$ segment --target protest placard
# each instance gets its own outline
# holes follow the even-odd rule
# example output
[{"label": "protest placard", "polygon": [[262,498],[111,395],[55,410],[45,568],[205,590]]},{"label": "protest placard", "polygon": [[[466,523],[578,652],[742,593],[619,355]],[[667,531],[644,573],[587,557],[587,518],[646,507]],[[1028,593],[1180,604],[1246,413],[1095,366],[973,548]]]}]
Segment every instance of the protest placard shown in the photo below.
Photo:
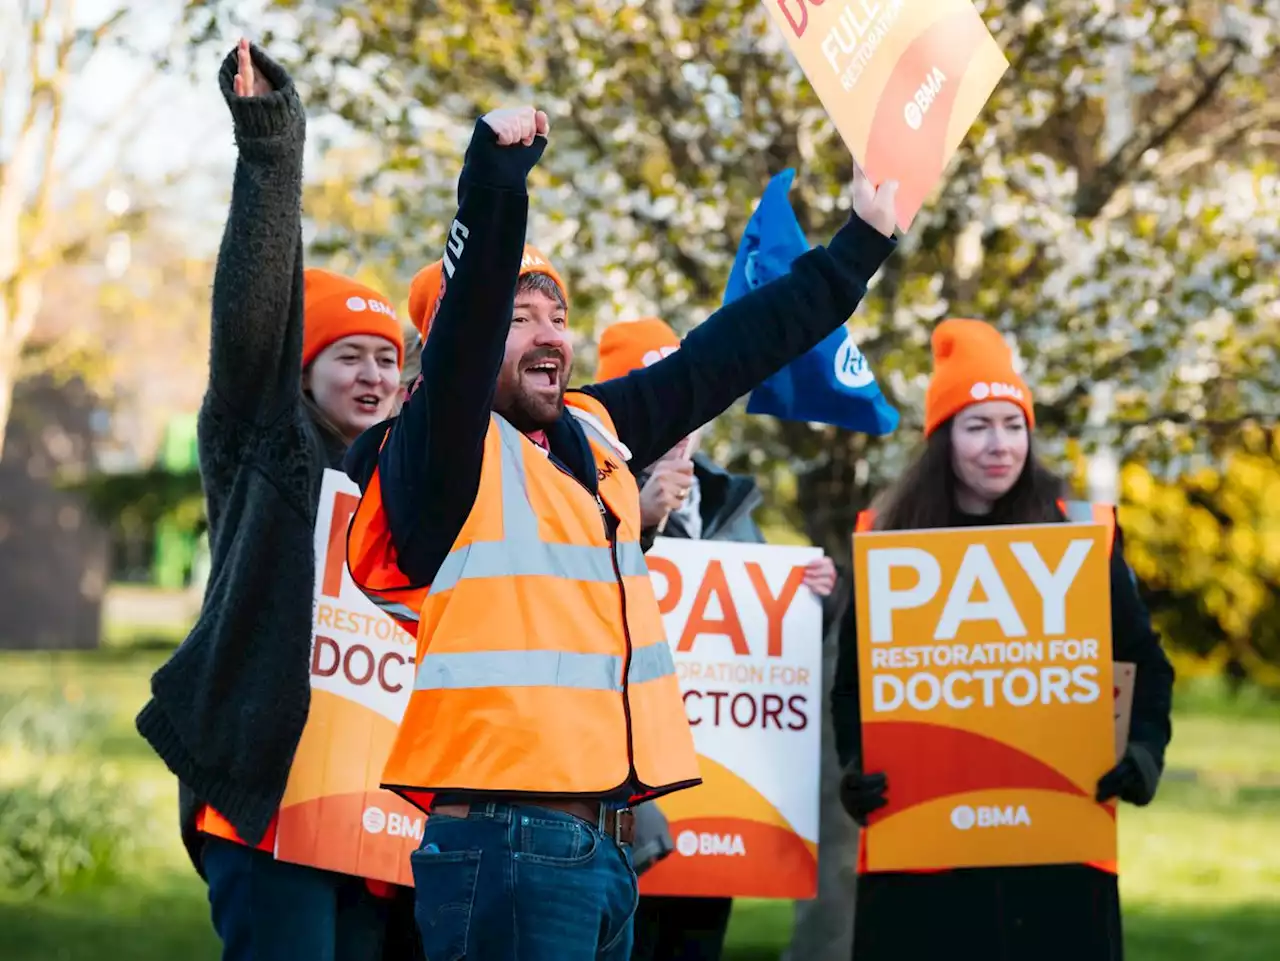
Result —
[{"label": "protest placard", "polygon": [[647,556],[699,757],[703,785],[662,798],[659,804],[668,819],[676,850],[641,877],[642,894],[803,899],[816,895],[819,773],[822,718],[822,615],[819,600],[801,584],[803,565],[822,554],[818,549],[659,538]]},{"label": "protest placard", "polygon": [[[816,894],[819,753],[821,724],[821,608],[816,598],[800,585],[803,564],[822,553],[816,549],[658,539],[648,558],[698,750],[704,784],[661,801],[678,850],[643,877],[642,888],[646,894],[804,898]],[[281,807],[275,852],[279,859],[394,883],[413,885],[408,858],[421,839],[425,816],[419,809],[377,786],[411,689],[415,641],[357,589],[345,565],[345,534],[360,493],[341,472],[325,472],[315,534],[317,577],[311,668],[312,704]]]},{"label": "protest placard", "polygon": [[1115,764],[1115,708],[1110,621],[1110,583],[1105,528],[1090,524],[1050,524],[946,530],[860,533],[854,537],[861,717],[865,770],[887,773],[889,805],[872,815],[866,835],[866,864],[869,871],[1107,861],[1116,858],[1115,805],[1094,802],[1096,780]]},{"label": "protest placard", "polygon": [[909,227],[1009,64],[970,0],[764,0],[847,147],[875,185],[887,179],[898,179],[897,220],[903,230]]},{"label": "protest placard", "polygon": [[1115,708],[1114,716],[1116,755],[1117,759],[1122,758],[1127,745],[1136,675],[1136,664],[1117,661],[1114,665],[1114,686]]},{"label": "protest placard", "polygon": [[365,597],[351,579],[346,562],[346,533],[359,498],[359,490],[341,471],[325,471],[315,530],[316,581],[311,664],[311,706],[280,809],[275,854],[278,859],[386,882],[412,885],[409,856],[421,839],[425,816],[418,808],[379,787],[381,774],[413,685],[415,639]]}]

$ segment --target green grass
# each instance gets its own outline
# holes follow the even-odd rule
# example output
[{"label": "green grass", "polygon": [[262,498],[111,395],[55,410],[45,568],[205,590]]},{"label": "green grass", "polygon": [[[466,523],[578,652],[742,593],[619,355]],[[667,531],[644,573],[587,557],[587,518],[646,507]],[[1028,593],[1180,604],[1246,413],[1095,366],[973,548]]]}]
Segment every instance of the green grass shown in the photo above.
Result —
[{"label": "green grass", "polygon": [[173,868],[148,876],[142,870],[125,885],[77,892],[31,902],[11,901],[0,891],[0,939],[6,961],[88,961],[107,957],[127,958],[131,961],[218,961],[220,948],[209,924],[204,887],[193,871],[181,872]]},{"label": "green grass", "polygon": [[[1157,802],[1148,809],[1121,809],[1122,887],[1129,961],[1273,961],[1280,937],[1280,704],[1252,695],[1228,705],[1212,686],[1198,685],[1180,696],[1168,774]],[[147,823],[139,826],[143,847],[134,873],[118,883],[24,902],[0,890],[0,941],[6,961],[88,961],[106,956],[127,956],[133,961],[216,961],[219,948],[209,926],[204,888],[188,864],[177,836],[175,790],[172,779],[133,730],[133,716],[146,698],[149,675],[166,653],[121,643],[95,654],[0,654],[0,703],[24,692],[56,693],[87,700],[104,712],[102,725],[65,765],[102,765],[121,775],[149,812]],[[734,907],[728,961],[773,961],[785,947],[793,914],[790,903],[741,901]],[[18,777],[28,772],[0,754],[0,778]]]}]

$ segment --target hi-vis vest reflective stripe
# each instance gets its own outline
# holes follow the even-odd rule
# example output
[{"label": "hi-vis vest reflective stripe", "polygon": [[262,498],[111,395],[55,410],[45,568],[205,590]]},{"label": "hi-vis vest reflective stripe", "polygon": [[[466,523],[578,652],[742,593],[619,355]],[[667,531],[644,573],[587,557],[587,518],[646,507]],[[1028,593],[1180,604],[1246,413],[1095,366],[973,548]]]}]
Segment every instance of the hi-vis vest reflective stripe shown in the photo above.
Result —
[{"label": "hi-vis vest reflective stripe", "polygon": [[[697,760],[661,618],[640,545],[639,493],[606,410],[591,398],[572,392],[565,400],[586,435],[597,469],[598,497],[549,458],[544,451],[498,415],[492,415],[485,441],[480,481],[473,508],[420,605],[415,685],[382,776],[383,785],[420,804],[420,793],[452,791],[506,795],[599,795],[628,790],[636,800],[699,784]],[[349,566],[358,585],[384,592],[408,584],[395,566],[376,472],[353,518],[349,536]],[[612,538],[607,530],[606,504],[620,523]]]},{"label": "hi-vis vest reflective stripe", "polygon": [[[418,611],[402,601],[389,596],[373,593],[366,594],[379,609],[392,618],[407,633],[416,637],[418,632],[419,620]],[[425,598],[426,590],[418,592],[421,596]]]},{"label": "hi-vis vest reflective stripe", "polygon": [[[1116,526],[1115,510],[1113,505],[1080,501],[1061,501],[1057,503],[1069,523],[1097,523],[1105,526],[1107,534],[1107,549],[1109,554],[1114,546]],[[876,517],[875,511],[867,509],[857,515],[855,530],[860,533],[873,530]],[[866,835],[865,831],[859,834],[857,873],[862,874],[868,873],[867,864]],[[1118,862],[1110,860],[1086,862],[1088,866],[1114,874],[1118,874]],[[942,873],[945,869],[918,869],[907,873]]]}]

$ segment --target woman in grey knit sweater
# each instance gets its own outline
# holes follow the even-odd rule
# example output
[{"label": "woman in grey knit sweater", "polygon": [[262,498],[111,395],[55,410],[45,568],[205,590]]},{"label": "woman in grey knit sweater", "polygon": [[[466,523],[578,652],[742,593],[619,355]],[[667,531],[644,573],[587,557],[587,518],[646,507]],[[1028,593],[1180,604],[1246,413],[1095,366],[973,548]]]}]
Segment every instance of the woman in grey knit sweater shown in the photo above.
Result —
[{"label": "woman in grey knit sweater", "polygon": [[310,704],[309,664],[314,576],[313,533],[323,471],[338,467],[348,446],[364,429],[390,416],[397,399],[404,336],[384,296],[337,274],[302,268],[301,193],[305,116],[293,83],[281,67],[243,40],[221,65],[220,86],[232,115],[238,156],[230,208],[213,283],[210,379],[199,417],[199,453],[210,531],[212,569],[199,619],[187,639],[152,679],[152,697],[137,718],[138,729],[179,779],[182,835],[197,869],[208,882],[212,919],[229,961],[378,961],[396,900],[376,896],[362,880],[277,861],[271,854],[277,813]]}]

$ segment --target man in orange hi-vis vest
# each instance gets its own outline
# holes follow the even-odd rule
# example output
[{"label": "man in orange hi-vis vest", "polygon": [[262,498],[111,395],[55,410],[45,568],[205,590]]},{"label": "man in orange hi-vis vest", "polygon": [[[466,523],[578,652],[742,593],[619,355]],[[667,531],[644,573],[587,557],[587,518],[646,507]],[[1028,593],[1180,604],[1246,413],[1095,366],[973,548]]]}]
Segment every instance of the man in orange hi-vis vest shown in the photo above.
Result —
[{"label": "man in orange hi-vis vest", "polygon": [[358,440],[345,465],[364,493],[348,534],[348,562],[354,578],[384,609],[419,625],[414,688],[383,774],[383,784],[430,811],[413,867],[418,922],[426,957],[494,961],[625,961],[630,954],[637,881],[629,859],[630,804],[699,784],[696,755],[642,549],[639,495],[634,474],[846,321],[864,294],[868,280],[894,248],[894,184],[876,189],[859,174],[853,183],[852,216],[830,243],[799,258],[789,275],[720,310],[685,339],[682,349],[648,368],[578,391],[566,392],[572,359],[567,285],[545,257],[525,244],[528,174],[547,145],[548,118],[530,107],[491,113],[477,123],[460,178],[459,203],[442,259],[417,277],[410,310],[423,337],[422,380],[398,417]]}]

